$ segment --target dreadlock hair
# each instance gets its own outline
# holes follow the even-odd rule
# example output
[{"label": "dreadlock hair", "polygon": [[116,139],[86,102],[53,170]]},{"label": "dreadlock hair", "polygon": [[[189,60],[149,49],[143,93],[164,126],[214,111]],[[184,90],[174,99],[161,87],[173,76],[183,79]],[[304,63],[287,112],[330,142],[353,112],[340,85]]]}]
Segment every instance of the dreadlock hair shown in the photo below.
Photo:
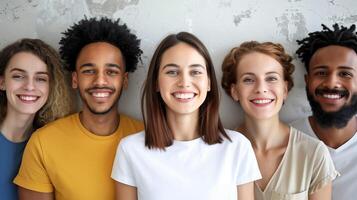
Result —
[{"label": "dreadlock hair", "polygon": [[319,49],[327,46],[334,45],[343,46],[352,49],[357,53],[357,36],[355,31],[356,27],[354,24],[349,27],[339,26],[337,23],[333,25],[333,30],[329,29],[326,25],[322,24],[323,30],[314,32],[308,34],[309,36],[301,40],[297,40],[298,45],[301,45],[296,52],[298,56],[304,64],[307,72],[309,71],[309,63],[311,58],[315,52]]},{"label": "dreadlock hair", "polygon": [[104,17],[98,19],[94,18],[86,19],[88,18],[83,19],[76,23],[68,29],[62,34],[64,35],[59,42],[60,46],[59,51],[62,58],[66,63],[66,69],[71,72],[75,71],[76,67],[76,61],[79,54],[82,48],[87,45],[91,43],[100,42],[106,42],[119,48],[124,58],[126,72],[134,72],[140,59],[142,52],[140,48],[140,41],[137,36],[130,32],[130,31],[126,25],[127,24],[119,25],[120,19],[114,20]]}]

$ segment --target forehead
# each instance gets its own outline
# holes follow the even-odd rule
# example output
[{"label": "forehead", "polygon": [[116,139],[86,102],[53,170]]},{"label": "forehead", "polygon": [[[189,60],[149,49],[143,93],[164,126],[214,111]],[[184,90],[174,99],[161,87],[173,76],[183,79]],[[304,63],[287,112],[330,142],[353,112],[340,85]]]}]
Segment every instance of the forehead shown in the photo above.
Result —
[{"label": "forehead", "polygon": [[83,47],[79,53],[77,58],[77,62],[75,63],[87,63],[107,62],[105,63],[115,62],[121,64],[121,67],[124,63],[124,59],[121,50],[115,46],[112,45],[106,42],[94,42],[96,43],[91,43]]},{"label": "forehead", "polygon": [[31,73],[47,71],[47,65],[37,56],[32,53],[28,52],[19,52],[12,56],[7,65],[5,71],[9,72],[10,71],[13,69],[20,69],[25,72]]},{"label": "forehead", "polygon": [[346,47],[334,45],[324,47],[316,51],[313,55],[310,61],[309,66],[309,70],[310,70],[316,67],[321,67],[321,66],[333,69],[333,68],[344,67],[350,67],[356,69],[357,67],[357,56],[356,52],[352,49]]},{"label": "forehead", "polygon": [[283,72],[283,68],[279,62],[274,58],[266,54],[257,52],[253,52],[243,56],[238,64],[237,69],[237,74],[253,73],[254,74],[264,74],[268,72],[274,72],[281,73]]},{"label": "forehead", "polygon": [[196,49],[189,45],[185,43],[181,42],[167,49],[163,54],[161,60],[161,66],[170,63],[176,64],[183,67],[188,66],[192,64],[200,64],[204,66],[205,66],[205,60],[204,58]]}]

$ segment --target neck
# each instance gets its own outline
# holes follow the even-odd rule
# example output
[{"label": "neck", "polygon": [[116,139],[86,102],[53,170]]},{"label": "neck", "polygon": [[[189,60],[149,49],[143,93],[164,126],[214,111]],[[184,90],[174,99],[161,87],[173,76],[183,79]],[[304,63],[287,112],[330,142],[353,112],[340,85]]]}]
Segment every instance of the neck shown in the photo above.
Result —
[{"label": "neck", "polygon": [[82,124],[87,130],[96,135],[103,136],[105,136],[110,135],[116,131],[119,125],[119,119],[120,121],[119,114],[117,110],[118,109],[114,109],[105,114],[95,114],[90,111],[87,109],[83,109],[83,110],[80,114],[80,120]]},{"label": "neck", "polygon": [[173,133],[174,137],[175,140],[186,141],[192,140],[199,137],[198,130],[198,110],[197,113],[184,115],[173,114],[170,112],[167,113],[167,116],[168,124],[170,128]]},{"label": "neck", "polygon": [[346,143],[347,141],[353,137],[357,130],[357,117],[352,117],[349,121],[345,127],[339,129],[334,127],[321,127],[313,116],[310,116],[309,119],[310,124],[316,136],[321,140],[328,146],[335,149]]},{"label": "neck", "polygon": [[289,127],[285,124],[280,121],[278,115],[269,119],[259,120],[250,118],[247,116],[245,116],[245,119],[242,125],[238,129],[238,131],[243,133],[251,142],[253,146],[253,148],[257,150],[261,150],[265,151],[276,148],[279,148],[283,146],[287,146],[289,137]]},{"label": "neck", "polygon": [[8,109],[8,111],[4,120],[1,125],[0,130],[3,135],[9,140],[13,142],[22,142],[28,139],[33,130],[33,122],[35,115],[36,114],[27,115],[29,114],[20,114],[12,112],[11,113],[11,109]]}]

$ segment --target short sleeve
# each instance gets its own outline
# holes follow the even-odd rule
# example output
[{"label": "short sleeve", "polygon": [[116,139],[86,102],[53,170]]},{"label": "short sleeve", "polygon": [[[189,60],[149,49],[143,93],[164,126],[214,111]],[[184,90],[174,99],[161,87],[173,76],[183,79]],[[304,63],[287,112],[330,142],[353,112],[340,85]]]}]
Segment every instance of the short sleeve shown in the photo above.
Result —
[{"label": "short sleeve", "polygon": [[238,155],[238,170],[236,180],[236,185],[242,185],[256,180],[261,179],[261,176],[257,161],[252,147],[249,141],[245,138],[243,139],[245,139],[240,149],[240,153]]},{"label": "short sleeve", "polygon": [[40,139],[38,134],[34,133],[31,137],[25,149],[23,156],[22,162],[17,176],[15,177],[14,182],[17,185],[27,189],[39,192],[53,192],[53,187],[47,173],[45,164],[43,152],[46,152],[42,148]]},{"label": "short sleeve", "polygon": [[128,158],[129,156],[124,149],[125,144],[123,144],[125,140],[123,140],[119,145],[116,154],[114,162],[111,176],[115,181],[128,185],[136,187],[136,182],[134,178],[132,167],[130,160]]},{"label": "short sleeve", "polygon": [[327,148],[321,141],[315,152],[314,158],[313,175],[309,189],[309,194],[311,194],[318,190],[322,188],[331,181],[335,179],[337,175],[339,175],[337,171],[335,169],[334,165]]}]

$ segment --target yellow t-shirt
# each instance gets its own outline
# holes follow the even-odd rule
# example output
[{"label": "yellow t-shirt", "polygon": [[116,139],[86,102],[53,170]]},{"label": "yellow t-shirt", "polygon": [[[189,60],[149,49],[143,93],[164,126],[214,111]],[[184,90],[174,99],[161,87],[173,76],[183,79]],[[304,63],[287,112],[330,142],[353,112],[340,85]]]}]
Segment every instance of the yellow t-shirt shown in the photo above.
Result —
[{"label": "yellow t-shirt", "polygon": [[108,136],[99,136],[95,135],[84,128],[79,119],[79,114],[77,113],[49,124],[35,132],[30,139],[26,147],[23,157],[22,163],[18,174],[14,181],[15,184],[27,189],[40,192],[54,192],[57,200],[110,200],[115,198],[115,182],[110,178],[114,158],[118,144],[121,138],[144,129],[141,122],[120,114],[120,123],[116,132]]}]

